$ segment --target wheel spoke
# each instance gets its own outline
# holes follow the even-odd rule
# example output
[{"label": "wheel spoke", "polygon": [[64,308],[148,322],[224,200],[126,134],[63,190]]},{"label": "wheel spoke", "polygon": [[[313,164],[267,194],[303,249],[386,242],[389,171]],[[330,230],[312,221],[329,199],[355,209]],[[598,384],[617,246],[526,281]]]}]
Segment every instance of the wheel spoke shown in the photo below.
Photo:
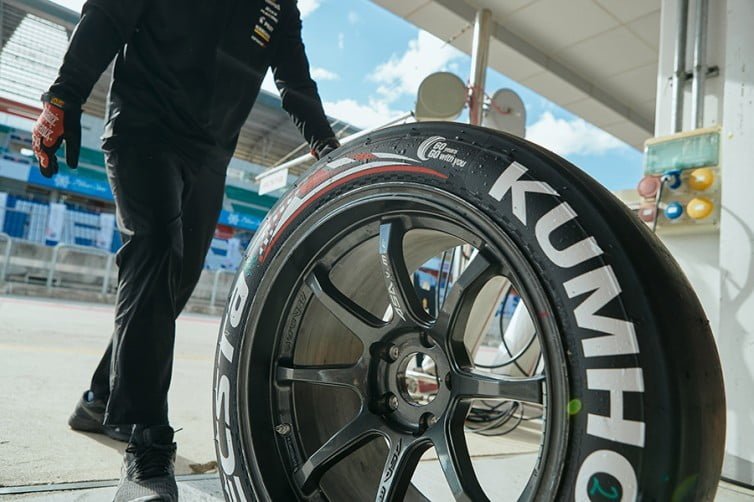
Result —
[{"label": "wheel spoke", "polygon": [[496,275],[500,275],[498,268],[490,259],[486,258],[482,252],[478,252],[457,279],[446,296],[440,311],[450,317],[461,305],[468,298],[470,293],[477,293],[487,281]]},{"label": "wheel spoke", "polygon": [[412,282],[411,277],[406,265],[403,250],[403,238],[405,234],[405,227],[399,220],[381,224],[380,229],[379,248],[380,260],[391,304],[395,315],[404,321],[422,327],[430,327],[433,323],[432,317],[423,309]]},{"label": "wheel spoke", "polygon": [[350,388],[361,395],[364,387],[365,372],[364,367],[360,364],[355,365],[341,366],[291,367],[282,365],[278,366],[276,375],[278,383],[301,382],[305,382],[324,385],[344,387]]},{"label": "wheel spoke", "polygon": [[474,247],[478,248],[483,245],[484,241],[468,229],[461,226],[446,219],[442,218],[412,215],[403,217],[403,220],[408,222],[408,226],[412,229],[423,229],[441,233],[456,238],[458,245],[469,244]]},{"label": "wheel spoke", "polygon": [[450,350],[459,366],[469,368],[473,365],[464,342],[464,336],[474,302],[482,289],[491,278],[500,275],[500,268],[493,260],[486,257],[481,250],[464,270],[454,283],[440,309],[436,325],[433,331],[436,339],[441,342],[443,338],[447,338]]},{"label": "wheel spoke", "polygon": [[294,476],[304,492],[309,493],[318,485],[323,474],[331,467],[361,447],[373,438],[381,434],[381,423],[377,417],[368,412],[362,412],[337,432],[324,444],[307,459],[295,473]]},{"label": "wheel spoke", "polygon": [[543,384],[545,379],[544,375],[525,378],[491,377],[461,373],[452,376],[451,381],[454,394],[462,398],[471,399],[502,399],[532,403],[543,404]]},{"label": "wheel spoke", "polygon": [[322,269],[317,269],[309,275],[306,281],[308,286],[325,308],[366,345],[368,345],[377,339],[387,324],[345,296],[330,280],[326,271]]},{"label": "wheel spoke", "polygon": [[430,435],[437,454],[440,464],[450,488],[456,500],[467,502],[487,501],[488,499],[478,480],[474,471],[464,434],[464,421],[470,405],[466,403],[459,403],[452,414],[443,421],[443,427],[435,429]]},{"label": "wheel spoke", "polygon": [[391,434],[388,438],[389,444],[388,453],[375,500],[379,502],[404,500],[412,477],[422,455],[432,444],[427,440],[417,440],[408,435]]}]

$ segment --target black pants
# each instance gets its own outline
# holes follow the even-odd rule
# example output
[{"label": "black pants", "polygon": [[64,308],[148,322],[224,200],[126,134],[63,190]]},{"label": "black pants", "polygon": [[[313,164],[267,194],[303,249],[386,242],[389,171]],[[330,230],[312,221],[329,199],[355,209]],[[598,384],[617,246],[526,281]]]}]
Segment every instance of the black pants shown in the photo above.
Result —
[{"label": "black pants", "polygon": [[124,243],[116,255],[119,268],[114,334],[111,341],[93,376],[90,388],[96,397],[108,400],[105,423],[114,425],[127,424],[168,424],[167,396],[172,374],[176,319],[186,304],[200,276],[222,206],[226,165],[213,165],[161,147],[124,145],[106,147],[106,163],[108,176],[116,204],[118,225]]}]

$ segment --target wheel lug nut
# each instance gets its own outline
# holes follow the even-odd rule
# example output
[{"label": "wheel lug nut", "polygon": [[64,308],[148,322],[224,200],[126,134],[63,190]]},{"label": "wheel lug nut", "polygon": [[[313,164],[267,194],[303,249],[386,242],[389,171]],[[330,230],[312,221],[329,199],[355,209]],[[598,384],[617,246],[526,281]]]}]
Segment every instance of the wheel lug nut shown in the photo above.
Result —
[{"label": "wheel lug nut", "polygon": [[398,346],[392,344],[388,346],[383,350],[383,356],[386,361],[392,363],[397,361],[400,356],[400,350]]},{"label": "wheel lug nut", "polygon": [[390,392],[388,392],[380,397],[374,401],[372,406],[370,406],[373,412],[383,415],[395,412],[399,406],[399,400],[397,396]]},{"label": "wheel lug nut", "polygon": [[287,423],[283,423],[275,427],[275,432],[279,434],[280,435],[284,436],[289,434],[291,430],[291,426]]},{"label": "wheel lug nut", "polygon": [[390,411],[394,411],[398,408],[399,404],[399,402],[397,396],[390,394],[387,398],[386,402],[387,406]]},{"label": "wheel lug nut", "polygon": [[432,427],[437,424],[438,420],[436,416],[432,413],[428,413],[424,415],[423,414],[422,419],[426,428]]}]

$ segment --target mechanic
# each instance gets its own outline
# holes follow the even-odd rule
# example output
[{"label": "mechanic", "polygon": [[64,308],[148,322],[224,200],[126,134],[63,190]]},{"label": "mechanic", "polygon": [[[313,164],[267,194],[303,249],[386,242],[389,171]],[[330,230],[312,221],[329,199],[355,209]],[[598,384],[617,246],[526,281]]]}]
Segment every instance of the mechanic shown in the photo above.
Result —
[{"label": "mechanic", "polygon": [[197,284],[222,206],[226,169],[234,152],[241,129],[255,101],[266,72],[271,68],[285,108],[311,147],[313,156],[320,158],[339,146],[324,112],[302,43],[301,17],[294,0],[87,0],[54,84],[42,97],[43,110],[33,130],[34,149],[43,175],[51,178],[58,170],[56,152],[64,140],[67,166],[77,167],[81,140],[80,111],[97,80],[115,56],[103,141],[107,174],[116,204],[118,224],[124,243],[117,255],[119,270],[114,333],[111,342],[68,423],[73,429],[101,433],[129,442],[115,500],[176,500],[174,430],[169,426],[167,396],[171,378],[176,320]]}]

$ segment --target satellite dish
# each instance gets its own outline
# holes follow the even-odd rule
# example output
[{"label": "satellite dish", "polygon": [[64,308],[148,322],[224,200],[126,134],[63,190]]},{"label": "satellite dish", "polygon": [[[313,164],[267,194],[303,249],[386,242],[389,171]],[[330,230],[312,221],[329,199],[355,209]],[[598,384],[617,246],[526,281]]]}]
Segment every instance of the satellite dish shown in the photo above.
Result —
[{"label": "satellite dish", "polygon": [[438,72],[427,77],[422,83],[419,88],[415,115],[418,120],[443,120],[452,121],[459,117],[466,104],[468,92],[466,84],[455,74],[447,72]]},{"label": "satellite dish", "polygon": [[493,96],[489,107],[486,111],[483,122],[484,126],[521,137],[525,137],[526,112],[525,105],[517,93],[510,89],[500,89]]}]

